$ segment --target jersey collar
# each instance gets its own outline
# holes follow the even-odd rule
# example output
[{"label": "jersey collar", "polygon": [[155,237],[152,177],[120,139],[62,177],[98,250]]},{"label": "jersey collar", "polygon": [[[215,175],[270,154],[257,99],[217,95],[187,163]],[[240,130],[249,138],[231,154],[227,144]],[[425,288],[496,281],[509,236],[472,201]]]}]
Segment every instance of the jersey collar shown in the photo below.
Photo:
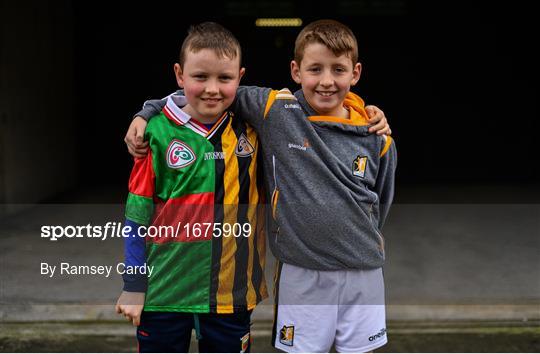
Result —
[{"label": "jersey collar", "polygon": [[177,95],[169,95],[166,104],[163,108],[163,113],[171,120],[178,125],[184,125],[190,121],[191,117],[187,113],[183,111],[180,107],[187,105],[187,100],[185,96]]},{"label": "jersey collar", "polygon": [[177,94],[172,95],[168,96],[166,104],[161,111],[165,114],[164,115],[176,124],[180,126],[184,126],[190,129],[194,132],[204,137],[209,138],[212,136],[223,123],[229,115],[227,110],[219,119],[210,130],[203,124],[199,122],[180,108],[188,104],[185,96]]}]

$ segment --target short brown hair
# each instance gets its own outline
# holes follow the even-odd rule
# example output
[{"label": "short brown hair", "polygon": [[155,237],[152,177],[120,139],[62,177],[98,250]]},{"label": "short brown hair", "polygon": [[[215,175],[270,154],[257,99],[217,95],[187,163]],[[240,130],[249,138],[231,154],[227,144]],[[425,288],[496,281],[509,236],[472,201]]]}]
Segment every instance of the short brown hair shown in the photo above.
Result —
[{"label": "short brown hair", "polygon": [[203,49],[209,49],[214,50],[219,59],[226,57],[232,59],[238,57],[241,64],[241,50],[240,43],[232,33],[220,24],[213,22],[204,22],[189,28],[187,37],[184,39],[179,56],[179,63],[182,68],[186,58],[186,53],[188,50],[195,53]]},{"label": "short brown hair", "polygon": [[297,37],[295,42],[294,59],[299,66],[302,61],[305,49],[308,44],[317,43],[323,44],[337,56],[344,54],[351,58],[353,65],[357,64],[358,58],[358,46],[356,38],[353,32],[346,25],[334,20],[325,19],[313,22],[304,27]]}]

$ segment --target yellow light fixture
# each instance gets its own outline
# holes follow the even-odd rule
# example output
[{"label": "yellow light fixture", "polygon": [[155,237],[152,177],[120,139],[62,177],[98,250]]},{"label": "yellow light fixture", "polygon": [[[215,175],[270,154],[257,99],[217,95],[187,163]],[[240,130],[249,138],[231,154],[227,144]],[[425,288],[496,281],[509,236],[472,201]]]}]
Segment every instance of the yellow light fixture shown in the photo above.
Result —
[{"label": "yellow light fixture", "polygon": [[298,27],[302,26],[302,20],[299,18],[260,18],[256,19],[255,24],[258,27]]}]

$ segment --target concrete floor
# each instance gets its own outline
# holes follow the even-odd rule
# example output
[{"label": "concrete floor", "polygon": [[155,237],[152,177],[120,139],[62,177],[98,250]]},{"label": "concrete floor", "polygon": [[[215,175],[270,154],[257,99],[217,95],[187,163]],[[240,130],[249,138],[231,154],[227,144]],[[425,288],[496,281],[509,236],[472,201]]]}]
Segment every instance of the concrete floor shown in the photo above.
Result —
[{"label": "concrete floor", "polygon": [[[492,322],[472,323],[462,322],[453,322],[449,324],[440,324],[411,322],[389,322],[388,327],[389,342],[376,352],[540,352],[540,323]],[[137,352],[137,347],[133,327],[125,323],[102,322],[36,323],[38,322],[0,324],[0,352]],[[258,322],[252,328],[252,352],[265,353],[278,351],[270,345],[270,323]],[[196,342],[192,340],[190,352],[196,352],[198,347]]]}]

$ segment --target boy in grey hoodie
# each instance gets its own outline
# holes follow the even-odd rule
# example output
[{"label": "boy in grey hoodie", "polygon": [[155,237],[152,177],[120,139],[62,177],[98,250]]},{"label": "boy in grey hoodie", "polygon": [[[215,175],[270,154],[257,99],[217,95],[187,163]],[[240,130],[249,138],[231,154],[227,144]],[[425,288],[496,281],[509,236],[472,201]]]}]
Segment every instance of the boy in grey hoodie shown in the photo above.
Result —
[{"label": "boy in grey hoodie", "polygon": [[[291,64],[291,76],[303,89],[293,94],[287,88],[279,91],[255,87],[240,87],[233,109],[258,131],[262,147],[266,186],[271,206],[267,220],[270,247],[279,262],[275,287],[276,318],[274,324],[273,344],[277,348],[292,352],[328,352],[333,344],[338,351],[367,352],[386,344],[383,269],[384,260],[384,241],[381,231],[393,197],[394,175],[397,160],[394,141],[389,136],[369,134],[369,120],[362,99],[349,90],[360,78],[361,66],[358,62],[358,50],[355,36],[349,28],[336,21],[322,20],[311,23],[300,32],[295,43],[295,57]],[[138,115],[148,119],[162,109],[163,101],[149,101]]]}]

